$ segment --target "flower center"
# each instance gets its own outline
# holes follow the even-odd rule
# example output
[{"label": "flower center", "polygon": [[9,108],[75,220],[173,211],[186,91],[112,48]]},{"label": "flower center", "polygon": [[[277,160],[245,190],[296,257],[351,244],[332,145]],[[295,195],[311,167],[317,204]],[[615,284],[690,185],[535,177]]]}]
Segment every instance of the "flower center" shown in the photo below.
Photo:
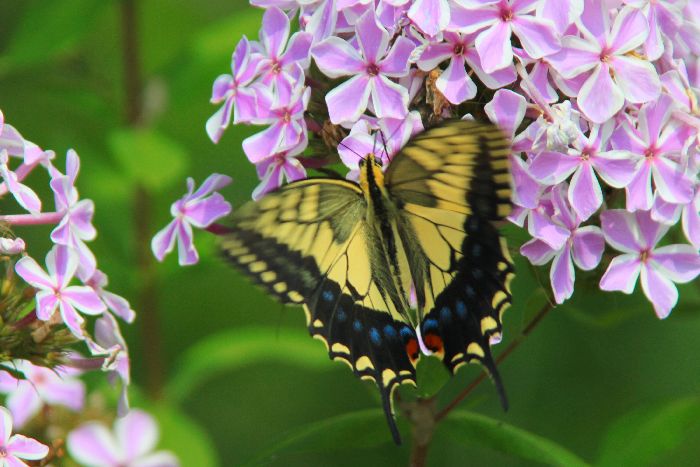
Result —
[{"label": "flower center", "polygon": [[593,154],[592,153],[591,148],[584,148],[581,153],[580,155],[580,159],[583,161],[588,161]]},{"label": "flower center", "polygon": [[282,70],[282,68],[279,62],[275,61],[272,63],[271,72],[273,74],[279,74]]},{"label": "flower center", "polygon": [[291,122],[292,118],[290,113],[289,110],[286,110],[283,115],[283,119],[282,117],[283,122],[287,124]]},{"label": "flower center", "polygon": [[610,62],[612,57],[611,52],[612,51],[608,48],[606,47],[601,50],[599,57],[601,62],[608,63]]},{"label": "flower center", "polygon": [[453,54],[457,56],[463,55],[464,53],[464,49],[465,49],[463,44],[455,44],[454,48],[453,49]]},{"label": "flower center", "polygon": [[510,6],[506,4],[502,4],[500,8],[500,17],[503,22],[509,22],[513,20],[514,16],[513,11]]},{"label": "flower center", "polygon": [[367,70],[368,75],[373,76],[377,76],[379,73],[379,68],[377,64],[376,64],[373,63],[368,65],[366,70]]},{"label": "flower center", "polygon": [[646,149],[644,153],[644,157],[649,161],[650,161],[656,157],[658,151],[656,147],[652,144],[647,148]]},{"label": "flower center", "polygon": [[4,446],[0,446],[0,459],[5,458],[8,456],[7,448]]},{"label": "flower center", "polygon": [[645,249],[640,252],[640,260],[642,263],[646,263],[649,259],[651,255],[651,253],[649,249]]}]

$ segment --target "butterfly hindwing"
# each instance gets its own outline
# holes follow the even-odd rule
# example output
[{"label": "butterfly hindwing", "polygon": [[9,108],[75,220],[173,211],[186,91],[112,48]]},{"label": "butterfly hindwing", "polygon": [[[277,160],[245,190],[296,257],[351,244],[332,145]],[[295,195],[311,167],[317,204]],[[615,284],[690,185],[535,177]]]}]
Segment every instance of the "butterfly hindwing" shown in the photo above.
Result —
[{"label": "butterfly hindwing", "polygon": [[377,243],[367,231],[365,222],[366,204],[358,186],[350,182],[328,179],[312,179],[288,185],[255,203],[251,202],[237,210],[233,216],[229,231],[223,238],[220,245],[223,253],[269,292],[285,303],[304,304],[310,334],[325,343],[331,358],[346,362],[360,378],[375,381],[380,390],[384,407],[394,439],[399,443],[399,434],[393,416],[392,393],[397,386],[404,383],[415,384],[415,367],[418,357],[418,344],[415,331],[405,323],[400,312],[387,296],[381,285],[389,274],[381,261],[376,260],[380,253]]},{"label": "butterfly hindwing", "polygon": [[496,127],[468,121],[455,121],[419,134],[391,161],[386,174],[387,187],[402,209],[401,241],[406,249],[411,251],[410,266],[419,310],[423,311],[420,327],[422,338],[428,348],[438,356],[453,373],[466,362],[480,362],[493,377],[501,394],[503,393],[490,350],[490,342],[500,339],[501,317],[511,300],[509,283],[514,273],[506,246],[492,223],[508,214],[510,206],[510,178],[508,166],[509,144]]}]

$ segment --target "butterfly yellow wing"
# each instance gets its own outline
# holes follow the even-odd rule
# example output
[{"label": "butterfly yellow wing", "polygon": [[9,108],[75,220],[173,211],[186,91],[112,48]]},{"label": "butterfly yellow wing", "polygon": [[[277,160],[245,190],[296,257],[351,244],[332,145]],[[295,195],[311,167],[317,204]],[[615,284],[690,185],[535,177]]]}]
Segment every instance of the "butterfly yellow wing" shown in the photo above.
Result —
[{"label": "butterfly yellow wing", "polygon": [[404,383],[415,384],[415,367],[418,357],[418,342],[414,329],[406,324],[402,312],[387,295],[389,271],[382,257],[382,247],[373,230],[365,222],[367,206],[360,187],[352,182],[330,179],[311,179],[290,184],[256,202],[251,202],[236,210],[231,220],[230,230],[222,238],[220,246],[224,254],[255,281],[284,303],[304,304],[309,332],[326,344],[330,357],[346,362],[360,378],[375,381],[380,390],[384,407],[394,439],[399,443],[399,433],[393,418],[392,393],[397,386]]},{"label": "butterfly yellow wing", "polygon": [[501,317],[511,301],[509,284],[513,276],[512,264],[505,244],[493,222],[501,219],[510,212],[509,143],[496,126],[468,121],[452,121],[422,133],[410,141],[390,163],[385,176],[387,188],[396,204],[401,207],[397,230],[408,256],[410,273],[422,317],[420,327],[422,338],[429,350],[438,356],[453,373],[464,363],[474,361],[481,363],[493,378],[505,405],[504,393],[490,351],[490,342],[500,339]]}]

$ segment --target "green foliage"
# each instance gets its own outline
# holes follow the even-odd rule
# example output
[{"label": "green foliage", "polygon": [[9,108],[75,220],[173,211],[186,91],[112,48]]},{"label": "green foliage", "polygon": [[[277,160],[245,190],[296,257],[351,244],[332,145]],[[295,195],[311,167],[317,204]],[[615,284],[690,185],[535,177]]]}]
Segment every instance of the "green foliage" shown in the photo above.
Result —
[{"label": "green foliage", "polygon": [[386,423],[384,415],[380,410],[366,410],[358,412],[350,413],[317,422],[312,423],[292,431],[286,436],[275,442],[273,446],[247,464],[251,466],[268,464],[275,460],[284,460],[284,455],[313,452],[333,452],[345,450],[349,451],[386,445],[390,440],[386,430]]},{"label": "green foliage", "polygon": [[304,330],[261,328],[241,328],[211,335],[189,349],[181,360],[166,389],[166,394],[170,400],[177,403],[194,393],[198,386],[203,384],[216,375],[225,372],[232,372],[249,365],[264,364],[270,361],[276,361],[312,369],[329,369],[329,362],[323,351],[321,344],[309,338],[308,333]]},{"label": "green foliage", "polygon": [[441,428],[457,441],[468,446],[472,446],[476,443],[521,459],[529,460],[548,465],[574,467],[584,467],[588,464],[569,451],[552,441],[548,439],[492,418],[477,414],[463,411],[455,411],[450,414]]},{"label": "green foliage", "polygon": [[177,182],[181,182],[186,170],[188,158],[185,149],[177,142],[166,136],[155,131],[138,129],[120,129],[113,132],[109,137],[108,141],[113,154],[126,180],[141,184],[151,191],[160,191]]},{"label": "green foliage", "polygon": [[626,465],[633,465],[637,466],[654,465],[662,455],[667,454],[680,446],[693,432],[697,432],[700,427],[700,400],[696,397],[681,399],[636,409],[615,420],[604,435],[600,456],[596,465],[602,467]]}]

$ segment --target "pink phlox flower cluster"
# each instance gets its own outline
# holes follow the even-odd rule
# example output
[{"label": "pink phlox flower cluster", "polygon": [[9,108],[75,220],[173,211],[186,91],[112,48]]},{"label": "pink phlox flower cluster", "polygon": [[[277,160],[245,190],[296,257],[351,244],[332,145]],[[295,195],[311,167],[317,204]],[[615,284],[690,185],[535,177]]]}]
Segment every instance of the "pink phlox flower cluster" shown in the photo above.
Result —
[{"label": "pink phlox flower cluster", "polygon": [[[621,208],[630,215],[647,217],[664,228],[678,230],[688,242],[681,255],[664,256],[663,267],[646,258],[641,263],[642,288],[660,317],[666,316],[676,301],[667,282],[647,280],[662,269],[676,283],[697,277],[691,256],[697,256],[700,243],[700,200],[698,179],[700,131],[698,92],[700,77],[700,5],[682,0],[576,0],[568,2],[553,0],[338,0],[334,1],[252,0],[265,11],[259,44],[242,39],[234,54],[232,76],[217,79],[214,101],[226,100],[226,119],[220,110],[212,119],[222,123],[212,138],[217,142],[233,111],[235,123],[271,125],[245,141],[243,148],[262,182],[254,192],[255,199],[289,181],[304,178],[313,158],[303,156],[310,139],[324,136],[325,125],[332,124],[344,132],[337,150],[351,180],[357,177],[358,161],[371,151],[386,165],[413,133],[423,128],[431,103],[436,117],[465,117],[475,99],[487,96],[486,115],[512,139],[513,211],[509,219],[527,229],[532,239],[523,246],[523,254],[537,265],[551,262],[550,277],[555,300],[560,304],[573,295],[576,269],[588,270],[606,267],[605,249],[623,251],[606,231],[605,217]],[[298,18],[300,32],[289,41],[289,19]],[[631,290],[609,286],[607,280],[600,283],[601,290]],[[274,42],[270,40],[273,24],[279,32]],[[623,232],[635,239],[634,228]],[[683,274],[674,272],[673,261]]]},{"label": "pink phlox flower cluster", "polygon": [[77,378],[81,372],[69,367],[58,367],[53,369],[37,366],[25,360],[12,362],[12,369],[23,374],[25,379],[17,379],[10,373],[0,369],[0,392],[7,394],[6,405],[10,411],[17,427],[22,427],[37,414],[44,405],[59,405],[74,411],[82,410],[84,404],[86,391],[84,383]]},{"label": "pink phlox flower cluster", "polygon": [[176,467],[180,465],[176,457],[170,451],[159,451],[153,452],[157,444],[159,436],[158,426],[152,416],[141,410],[133,409],[125,416],[116,420],[112,430],[100,422],[89,422],[80,426],[69,433],[67,439],[67,445],[69,456],[82,465],[88,467],[134,467],[143,466]]}]

